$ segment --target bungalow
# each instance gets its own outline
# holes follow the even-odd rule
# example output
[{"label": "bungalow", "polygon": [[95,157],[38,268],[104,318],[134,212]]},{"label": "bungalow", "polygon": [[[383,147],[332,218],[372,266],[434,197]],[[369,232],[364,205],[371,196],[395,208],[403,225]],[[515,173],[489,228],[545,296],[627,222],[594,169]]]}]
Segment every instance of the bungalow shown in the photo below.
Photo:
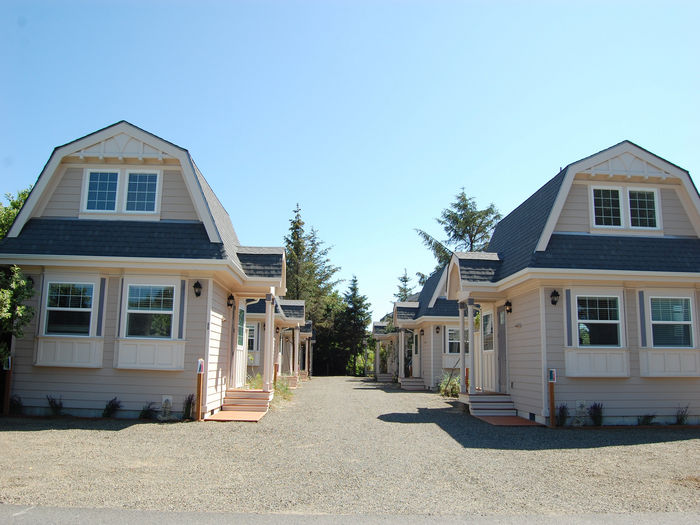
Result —
[{"label": "bungalow", "polygon": [[[635,423],[640,416],[654,415],[658,421],[670,422],[688,406],[689,421],[700,422],[700,324],[697,316],[700,294],[700,196],[687,171],[626,140],[566,167],[497,224],[486,253],[454,253],[447,270],[447,299],[459,302],[462,399],[474,410],[510,405],[518,414],[543,423],[550,417],[548,383],[553,381],[555,405],[566,404],[572,415],[585,417],[586,409],[594,403],[602,403],[604,423]],[[467,345],[479,332],[481,338],[472,350]],[[474,321],[474,314],[480,313],[480,327]]]},{"label": "bungalow", "polygon": [[[99,415],[108,400],[116,396],[123,403],[121,415],[136,415],[148,402],[172,406],[174,412],[180,411],[187,395],[196,392],[199,359],[203,360],[202,412],[210,415],[222,410],[227,392],[244,387],[248,358],[245,338],[246,308],[251,300],[261,303],[268,326],[273,327],[274,310],[285,290],[285,257],[283,248],[249,247],[240,244],[228,214],[191,158],[188,151],[123,120],[55,149],[5,239],[0,242],[0,265],[18,264],[34,281],[36,292],[32,302],[37,314],[22,339],[14,341],[12,394],[20,397],[27,414],[47,413],[47,395],[62,399],[65,413],[88,416]],[[262,394],[268,401],[272,396],[272,353],[280,338],[273,329],[255,333],[265,359]]]}]

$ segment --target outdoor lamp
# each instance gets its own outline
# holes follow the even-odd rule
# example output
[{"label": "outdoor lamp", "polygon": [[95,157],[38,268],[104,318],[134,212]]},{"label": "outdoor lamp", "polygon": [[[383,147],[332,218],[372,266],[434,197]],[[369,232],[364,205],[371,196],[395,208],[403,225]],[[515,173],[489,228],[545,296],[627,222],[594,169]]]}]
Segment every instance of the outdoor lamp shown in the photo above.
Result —
[{"label": "outdoor lamp", "polygon": [[512,313],[512,304],[510,301],[506,301],[505,304],[504,303],[506,313]]},{"label": "outdoor lamp", "polygon": [[550,293],[551,304],[553,305],[557,305],[560,295],[556,289],[552,291],[551,295]]},{"label": "outdoor lamp", "polygon": [[233,307],[235,298],[234,297],[232,294],[230,294],[227,299],[227,306],[229,307]]},{"label": "outdoor lamp", "polygon": [[421,329],[420,332],[420,336],[424,336],[424,329]]},{"label": "outdoor lamp", "polygon": [[440,327],[439,325],[435,327],[437,328],[435,329],[437,334],[441,333],[440,332]]},{"label": "outdoor lamp", "polygon": [[196,297],[200,297],[201,296],[202,286],[200,282],[198,281],[196,281],[193,286],[193,289]]}]

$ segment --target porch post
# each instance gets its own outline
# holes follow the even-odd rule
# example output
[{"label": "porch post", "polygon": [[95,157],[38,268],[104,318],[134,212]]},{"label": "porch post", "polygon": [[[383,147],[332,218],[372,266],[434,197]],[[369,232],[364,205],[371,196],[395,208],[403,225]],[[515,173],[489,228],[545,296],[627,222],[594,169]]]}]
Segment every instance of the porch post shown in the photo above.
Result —
[{"label": "porch post", "polygon": [[399,332],[398,357],[398,378],[405,378],[405,368],[404,363],[405,355],[405,329],[401,329]]},{"label": "porch post", "polygon": [[309,345],[309,356],[308,367],[309,377],[310,379],[313,373],[313,345],[315,341],[316,340],[310,340]]},{"label": "porch post", "polygon": [[304,370],[307,374],[307,378],[309,375],[309,353],[310,339],[305,340],[305,363]]},{"label": "porch post", "polygon": [[459,307],[460,335],[460,393],[467,393],[466,372],[465,370],[466,366],[466,354],[465,321],[465,303],[460,301],[458,305]]},{"label": "porch post", "polygon": [[380,341],[376,341],[375,356],[375,375],[376,379],[380,373],[380,358],[381,352],[380,354],[381,345]]},{"label": "porch post", "polygon": [[263,390],[269,392],[273,390],[273,376],[274,370],[273,366],[274,352],[274,343],[273,339],[274,327],[274,302],[272,294],[267,294],[265,299],[266,303],[264,340],[263,359]]},{"label": "porch post", "polygon": [[293,333],[294,341],[294,375],[299,375],[299,360],[300,356],[299,349],[300,344],[299,335],[300,337],[299,327],[295,328]]},{"label": "porch post", "polygon": [[467,305],[468,327],[468,339],[470,347],[469,354],[469,360],[470,378],[468,391],[470,395],[476,393],[475,386],[475,376],[474,369],[475,349],[474,324],[474,298],[469,298]]}]

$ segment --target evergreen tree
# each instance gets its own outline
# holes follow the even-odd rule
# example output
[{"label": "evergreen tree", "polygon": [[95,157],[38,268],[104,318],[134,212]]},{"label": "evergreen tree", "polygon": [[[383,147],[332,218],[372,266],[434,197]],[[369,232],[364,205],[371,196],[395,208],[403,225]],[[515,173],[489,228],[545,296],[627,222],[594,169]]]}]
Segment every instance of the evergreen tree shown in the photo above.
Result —
[{"label": "evergreen tree", "polygon": [[301,210],[297,202],[294,212],[294,216],[290,221],[289,234],[284,238],[285,244],[287,270],[286,273],[286,280],[287,288],[286,297],[290,299],[301,299],[304,294],[306,286],[308,283],[307,275],[308,271],[307,249],[304,228],[304,222],[301,217]]},{"label": "evergreen tree", "polygon": [[410,278],[408,277],[406,269],[404,269],[404,274],[398,277],[399,282],[398,287],[398,292],[393,296],[400,302],[407,301],[409,297],[413,292],[414,286],[409,286]]},{"label": "evergreen tree", "polygon": [[425,245],[431,250],[438,261],[437,269],[441,268],[449,263],[453,251],[477,251],[485,249],[489,241],[494,228],[502,216],[492,203],[485,209],[479,210],[474,199],[467,196],[463,188],[456,196],[456,200],[447,208],[442,211],[440,218],[436,219],[443,228],[447,237],[444,241],[440,241],[421,229],[415,229]]},{"label": "evergreen tree", "polygon": [[342,325],[339,329],[339,335],[342,339],[342,347],[347,353],[349,368],[352,374],[356,374],[356,366],[357,356],[362,353],[366,342],[367,334],[366,329],[371,320],[370,305],[366,296],[360,294],[358,282],[354,275],[349,284],[348,289],[344,295],[343,300],[346,306],[345,310],[342,317]]}]

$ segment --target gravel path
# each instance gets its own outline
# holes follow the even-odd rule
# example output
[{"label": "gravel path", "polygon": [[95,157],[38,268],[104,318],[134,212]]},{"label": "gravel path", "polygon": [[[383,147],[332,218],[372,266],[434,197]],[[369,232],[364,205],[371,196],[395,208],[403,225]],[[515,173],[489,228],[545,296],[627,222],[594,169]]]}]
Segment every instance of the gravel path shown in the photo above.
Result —
[{"label": "gravel path", "polygon": [[398,391],[394,385],[383,387],[359,378],[315,378],[297,390],[292,401],[279,403],[259,424],[209,423],[149,424],[121,421],[58,419],[0,419],[0,503],[34,505],[249,512],[371,514],[537,514],[700,511],[700,429],[551,430],[544,428],[493,427],[474,419],[435,394]]}]

